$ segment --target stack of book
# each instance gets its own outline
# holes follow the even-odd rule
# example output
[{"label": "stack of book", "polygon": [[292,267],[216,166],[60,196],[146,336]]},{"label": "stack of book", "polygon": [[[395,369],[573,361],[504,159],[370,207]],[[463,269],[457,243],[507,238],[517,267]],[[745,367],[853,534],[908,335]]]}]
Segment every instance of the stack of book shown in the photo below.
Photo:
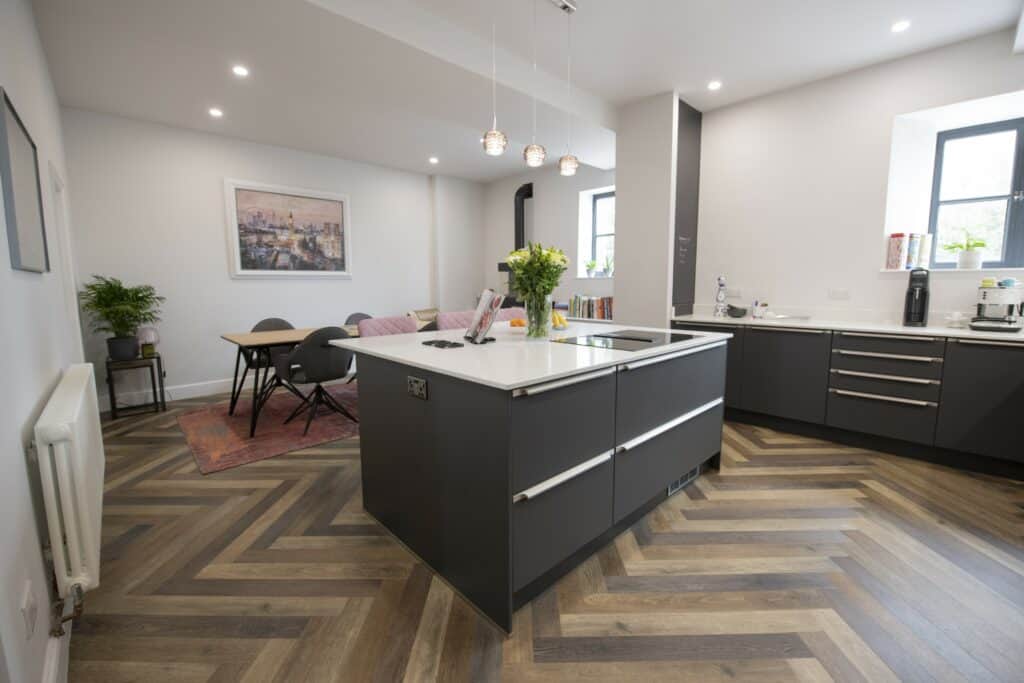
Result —
[{"label": "stack of book", "polygon": [[608,320],[613,319],[613,297],[597,297],[581,295],[574,295],[570,300],[568,304],[568,313],[569,317]]}]

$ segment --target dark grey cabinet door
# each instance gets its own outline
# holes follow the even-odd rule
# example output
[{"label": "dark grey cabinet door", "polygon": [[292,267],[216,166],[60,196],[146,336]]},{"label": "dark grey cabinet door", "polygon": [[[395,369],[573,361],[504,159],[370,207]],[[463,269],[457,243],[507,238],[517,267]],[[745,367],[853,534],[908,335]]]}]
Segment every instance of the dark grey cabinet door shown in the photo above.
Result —
[{"label": "dark grey cabinet door", "polygon": [[1024,412],[1024,344],[991,343],[969,340],[950,340],[947,346],[945,368],[936,435],[936,446],[997,458],[1024,462],[1024,450],[1020,446],[1021,423]]},{"label": "dark grey cabinet door", "polygon": [[743,346],[743,386],[740,406],[745,410],[822,425],[825,421],[831,340],[831,332],[824,330],[749,327],[746,331]]},{"label": "dark grey cabinet door", "polygon": [[690,330],[721,333],[730,333],[734,335],[728,342],[725,395],[725,405],[729,407],[740,408],[743,375],[742,368],[743,347],[745,335],[745,328],[737,325],[692,324],[685,321],[672,321],[672,328],[680,330]]}]

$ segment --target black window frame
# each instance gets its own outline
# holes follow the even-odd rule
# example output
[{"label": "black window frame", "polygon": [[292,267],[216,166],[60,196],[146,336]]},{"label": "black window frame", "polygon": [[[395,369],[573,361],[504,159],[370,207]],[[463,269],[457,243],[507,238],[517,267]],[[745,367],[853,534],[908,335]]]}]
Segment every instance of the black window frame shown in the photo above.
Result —
[{"label": "black window frame", "polygon": [[610,237],[614,238],[616,234],[614,223],[611,232],[597,233],[597,204],[600,199],[614,198],[616,193],[614,189],[609,191],[598,193],[592,195],[591,217],[592,221],[591,230],[591,253],[590,260],[596,261],[597,250],[596,246],[598,237]]},{"label": "black window frame", "polygon": [[[931,269],[956,269],[956,263],[938,263],[936,257],[942,247],[939,243],[937,229],[939,209],[944,205],[965,204],[1006,199],[1007,207],[1004,229],[1003,261],[984,261],[983,268],[1024,268],[1024,117],[959,128],[938,132],[928,230],[932,237]],[[1009,194],[951,200],[940,200],[945,144],[951,140],[981,136],[1012,130],[1017,132],[1013,171]]]}]

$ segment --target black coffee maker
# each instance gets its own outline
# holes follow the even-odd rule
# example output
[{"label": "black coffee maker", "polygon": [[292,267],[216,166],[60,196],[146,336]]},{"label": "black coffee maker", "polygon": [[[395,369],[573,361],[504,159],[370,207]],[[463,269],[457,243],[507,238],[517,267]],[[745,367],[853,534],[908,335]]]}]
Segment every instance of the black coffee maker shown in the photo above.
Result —
[{"label": "black coffee maker", "polygon": [[921,268],[910,271],[909,283],[905,298],[904,319],[904,326],[922,327],[927,325],[929,298],[929,270]]}]

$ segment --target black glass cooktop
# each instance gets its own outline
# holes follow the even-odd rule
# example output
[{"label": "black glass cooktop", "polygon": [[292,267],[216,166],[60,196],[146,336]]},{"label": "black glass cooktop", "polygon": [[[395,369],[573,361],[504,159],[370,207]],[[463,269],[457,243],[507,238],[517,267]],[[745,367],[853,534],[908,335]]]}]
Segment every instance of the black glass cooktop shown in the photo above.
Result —
[{"label": "black glass cooktop", "polygon": [[558,343],[563,343],[633,352],[693,339],[696,335],[683,333],[653,332],[638,330],[622,330],[622,331],[552,340]]}]

